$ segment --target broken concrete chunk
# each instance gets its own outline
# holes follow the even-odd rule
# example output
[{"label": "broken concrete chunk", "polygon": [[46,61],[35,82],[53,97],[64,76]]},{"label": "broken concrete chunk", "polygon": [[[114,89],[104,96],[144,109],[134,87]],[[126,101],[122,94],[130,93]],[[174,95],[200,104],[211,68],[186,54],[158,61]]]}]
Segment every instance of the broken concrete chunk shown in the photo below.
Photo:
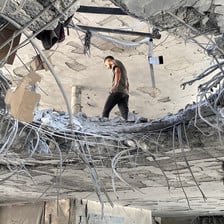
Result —
[{"label": "broken concrete chunk", "polygon": [[12,38],[12,41],[11,41],[7,44],[4,46],[0,48],[0,58],[1,64],[4,64],[5,62],[9,64],[13,64],[15,58],[16,52],[16,51],[13,53],[11,53],[12,50],[19,45],[21,34],[17,35],[16,34],[17,29],[13,26],[10,24],[7,25],[1,29],[0,41],[0,45],[3,45],[8,39]]},{"label": "broken concrete chunk", "polygon": [[26,81],[24,80],[28,81],[29,86],[30,85],[34,85],[37,83],[35,82],[40,82],[41,80],[41,76],[38,74],[34,72],[29,73],[26,77],[25,76],[23,80]]},{"label": "broken concrete chunk", "polygon": [[71,41],[66,44],[66,45],[70,46],[74,48],[71,52],[74,53],[79,54],[83,54],[84,51],[83,46],[80,45],[73,41]]}]

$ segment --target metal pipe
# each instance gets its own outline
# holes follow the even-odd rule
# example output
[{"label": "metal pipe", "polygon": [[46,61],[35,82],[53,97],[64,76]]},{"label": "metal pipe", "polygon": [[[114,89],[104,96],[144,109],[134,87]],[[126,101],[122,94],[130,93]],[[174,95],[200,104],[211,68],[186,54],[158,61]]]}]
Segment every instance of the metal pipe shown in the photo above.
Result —
[{"label": "metal pipe", "polygon": [[[152,84],[152,88],[156,88],[155,79],[154,70],[153,63],[152,65],[149,61],[150,73]],[[149,40],[148,51],[148,58],[149,60],[151,56],[152,58],[153,50],[153,40],[151,39]]]},{"label": "metal pipe", "polygon": [[74,28],[78,27],[83,30],[92,31],[102,32],[113,33],[128,35],[141,36],[143,36],[155,39],[160,39],[161,37],[161,35],[160,34],[156,34],[143,32],[132,31],[119,29],[114,29],[98,27],[89,26],[79,25],[74,26],[70,25],[70,27]]}]

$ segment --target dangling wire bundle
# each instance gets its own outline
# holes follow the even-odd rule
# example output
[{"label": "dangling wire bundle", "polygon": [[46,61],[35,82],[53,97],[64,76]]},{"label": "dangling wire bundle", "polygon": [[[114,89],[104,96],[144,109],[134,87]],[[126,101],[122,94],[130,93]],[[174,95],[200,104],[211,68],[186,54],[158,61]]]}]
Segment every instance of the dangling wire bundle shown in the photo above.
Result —
[{"label": "dangling wire bundle", "polygon": [[90,55],[90,49],[91,41],[92,33],[88,30],[85,35],[84,42],[84,52],[85,56],[86,54]]}]

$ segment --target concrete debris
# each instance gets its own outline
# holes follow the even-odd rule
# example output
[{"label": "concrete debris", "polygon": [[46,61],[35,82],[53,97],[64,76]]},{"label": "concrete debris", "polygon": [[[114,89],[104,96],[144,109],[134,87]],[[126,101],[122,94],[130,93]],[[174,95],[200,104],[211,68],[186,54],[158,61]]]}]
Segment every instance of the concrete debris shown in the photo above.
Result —
[{"label": "concrete debris", "polygon": [[86,69],[87,67],[84,65],[80,63],[75,60],[73,60],[72,63],[68,62],[65,62],[66,65],[71,69],[75,71],[81,71]]},{"label": "concrete debris", "polygon": [[[52,197],[66,195],[79,192],[90,193],[95,191],[99,201],[111,200],[108,192],[112,192],[119,199],[118,190],[123,192],[123,202],[132,203],[136,206],[151,202],[154,209],[157,210],[170,203],[171,208],[174,199],[179,208],[178,212],[187,214],[192,207],[197,212],[207,213],[211,207],[209,203],[205,205],[206,210],[201,210],[201,199],[207,198],[200,187],[204,183],[204,187],[214,183],[213,187],[217,187],[218,179],[214,177],[223,159],[223,145],[220,146],[220,141],[223,137],[223,109],[224,103],[221,85],[223,81],[223,74],[217,73],[208,81],[199,87],[200,101],[196,104],[188,105],[177,113],[168,115],[160,119],[150,120],[135,114],[129,114],[128,121],[124,121],[120,117],[116,117],[111,120],[99,117],[89,117],[83,113],[73,114],[70,122],[69,113],[51,110],[35,111],[33,120],[29,123],[19,121],[4,113],[0,114],[0,165],[1,189],[6,201],[16,195],[21,201],[30,198]],[[221,35],[216,38],[217,45],[223,50],[222,33],[224,29],[223,1],[201,0],[150,0],[128,1],[120,0],[111,0],[130,14],[142,19],[149,21],[154,25],[166,30],[182,32],[192,27],[195,33],[212,32]],[[23,1],[8,0],[6,4],[0,3],[2,12],[22,25],[29,23],[39,13],[44,10],[43,15],[32,23],[28,28],[35,32],[43,28],[54,29],[59,20],[63,22],[66,18],[75,12],[79,6],[78,1],[66,0],[47,1],[39,0],[33,1],[29,0]],[[154,201],[145,195],[131,198],[125,195],[130,191],[133,197],[133,191],[152,191],[156,185]],[[147,89],[143,87],[138,90],[147,94],[154,98],[160,94],[160,89]],[[78,71],[84,70],[85,66],[76,62],[68,65],[72,69]],[[179,198],[169,198],[168,189],[179,193]],[[69,43],[75,53],[80,53],[80,46]],[[163,201],[158,199],[158,186],[165,196]],[[210,88],[221,89],[221,91],[214,94],[210,93]],[[182,85],[190,85],[195,81],[200,80],[201,76]],[[157,100],[161,102],[169,102],[169,96]],[[209,71],[204,71],[203,77],[214,71],[212,67]],[[112,49],[119,52],[120,48],[111,45]],[[63,14],[60,19],[56,18],[59,12]],[[222,64],[218,63],[215,68],[219,70]],[[220,212],[223,205],[220,198]],[[217,199],[213,211],[217,209]],[[9,186],[14,190],[8,192]],[[193,166],[189,165],[188,160],[192,162]],[[88,101],[89,105],[93,106],[92,102]],[[102,47],[102,42],[97,45]],[[211,169],[212,173],[206,172]],[[184,188],[189,190],[185,193]],[[23,195],[19,198],[21,191]],[[167,209],[167,214],[171,211]]]},{"label": "concrete debris", "polygon": [[152,98],[156,98],[157,97],[161,94],[161,90],[157,88],[146,87],[142,86],[144,87],[138,87],[137,90],[142,92],[146,94],[149,94]]},{"label": "concrete debris", "polygon": [[207,32],[220,34],[224,32],[224,2],[221,0],[211,1],[213,0],[184,0],[186,1],[178,0],[159,0],[161,1],[153,0],[148,1],[146,0],[135,1],[129,0],[110,0],[115,4],[120,7],[126,12],[138,18],[150,21],[151,24],[162,29],[173,31],[179,34],[185,30],[187,31],[186,27],[177,20],[168,14],[167,12],[171,12],[182,20],[187,24],[193,27],[202,33]]},{"label": "concrete debris", "polygon": [[[94,186],[100,201],[101,195],[108,191],[112,191],[116,194],[120,191],[151,189],[151,186],[162,186],[163,191],[166,187],[180,190],[180,184],[176,179],[176,173],[181,172],[181,182],[190,192],[201,191],[202,195],[197,196],[197,200],[205,196],[199,187],[205,182],[207,186],[209,180],[217,186],[215,178],[203,172],[196,172],[203,165],[203,170],[205,165],[217,169],[219,165],[215,158],[223,158],[222,149],[216,149],[222,132],[217,133],[213,126],[217,125],[217,118],[209,103],[205,101],[200,104],[189,105],[176,114],[172,114],[163,118],[149,121],[130,113],[130,121],[126,122],[117,117],[111,120],[98,117],[88,117],[83,113],[74,114],[72,127],[69,122],[69,117],[67,113],[50,110],[36,111],[34,121],[30,124],[18,122],[5,114],[1,115],[0,142],[1,187],[4,187],[4,193],[9,186],[20,190],[21,202],[29,197],[24,193],[32,191],[39,192],[45,199],[50,195],[55,196],[55,188],[60,187],[60,197],[63,191],[67,197],[69,191],[77,195],[80,191],[93,192]],[[193,169],[199,178],[193,182],[190,172],[191,167],[187,163],[188,159],[194,163]],[[179,212],[183,214],[189,211],[186,203],[176,202],[180,208]],[[190,194],[185,197],[189,202],[189,206],[194,206],[194,210],[199,213],[201,206],[195,207]],[[9,173],[8,167],[13,167],[14,173]],[[113,176],[117,177],[113,179],[115,186],[110,184]],[[137,206],[139,202],[135,200],[131,203]],[[209,119],[211,126],[202,119]],[[156,211],[161,202],[153,207]],[[215,160],[213,164],[205,159]],[[32,199],[40,196],[32,194]],[[20,173],[20,178],[13,176]],[[208,153],[214,153],[214,158]],[[39,184],[33,184],[33,179]],[[195,129],[194,121],[198,125]],[[199,109],[201,114],[196,114]],[[88,176],[85,170],[89,171]],[[201,135],[202,130],[205,135]],[[218,121],[220,125],[222,120]],[[195,184],[199,182],[200,186]]]},{"label": "concrete debris", "polygon": [[[34,71],[43,70],[48,71],[48,67],[46,63],[41,57],[39,54],[35,56],[34,56],[31,61],[28,62],[21,66],[14,69],[13,68],[13,72],[16,76],[23,77],[29,73],[30,71]],[[52,64],[50,53],[49,51],[43,51],[43,52],[51,64]]]},{"label": "concrete debris", "polygon": [[[185,109],[180,110],[177,114],[170,114],[162,118],[151,120],[132,113],[129,113],[128,121],[126,122],[122,120],[120,116],[116,117],[112,119],[104,118],[97,116],[93,117],[89,117],[84,113],[81,112],[73,115],[73,131],[77,131],[85,133],[94,134],[101,136],[108,136],[108,134],[112,138],[118,134],[121,139],[126,139],[127,135],[133,136],[137,133],[146,133],[152,131],[160,130],[169,128],[179,124],[180,123],[188,124],[195,117],[197,112],[197,109],[200,105],[201,111],[201,117],[209,117],[214,116],[214,112],[211,109],[206,102],[200,104],[191,104],[187,105]],[[40,125],[46,129],[53,130],[54,132],[67,133],[71,132],[71,127],[69,123],[69,115],[65,112],[59,112],[51,110],[44,110],[40,111],[35,111],[34,122]]]},{"label": "concrete debris", "polygon": [[[13,64],[16,54],[16,52],[10,55],[8,55],[10,51],[11,48],[17,47],[20,41],[21,34],[17,36],[12,40],[14,41],[10,41],[9,44],[3,47],[1,47],[0,52],[0,58],[1,64],[6,61],[8,65],[9,64]],[[17,29],[13,26],[10,24],[7,25],[1,29],[0,44],[1,45],[3,45],[8,39],[13,38],[13,37],[17,31]]]},{"label": "concrete debris", "polygon": [[[12,0],[8,0],[5,6],[4,1],[1,1],[1,11],[8,15],[9,17],[16,21],[22,26],[28,23],[33,19],[40,13],[44,10],[41,16],[32,23],[28,28],[33,31],[37,31],[41,29],[46,25],[46,30],[53,30],[57,25],[59,21],[64,21],[74,13],[79,7],[79,0],[58,0],[54,1],[46,0],[30,0],[20,1]],[[55,19],[58,15],[58,11],[59,13],[63,12],[60,18]]]},{"label": "concrete debris", "polygon": [[[35,111],[34,115],[34,119],[33,121],[50,130],[55,131],[59,131],[63,133],[71,132],[71,127],[69,123],[69,116],[67,113],[63,112],[59,112],[48,109],[45,110],[39,110]],[[75,116],[73,118],[73,125],[74,130],[78,131],[83,129],[81,124]]]}]

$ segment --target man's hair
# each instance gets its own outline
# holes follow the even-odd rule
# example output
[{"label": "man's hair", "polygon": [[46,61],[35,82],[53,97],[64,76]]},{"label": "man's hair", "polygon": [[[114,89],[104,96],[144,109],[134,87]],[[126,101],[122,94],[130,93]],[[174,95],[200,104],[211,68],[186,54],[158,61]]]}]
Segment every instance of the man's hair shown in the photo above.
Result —
[{"label": "man's hair", "polygon": [[114,57],[110,55],[108,57],[107,55],[104,59],[104,62],[108,59],[114,60]]}]

